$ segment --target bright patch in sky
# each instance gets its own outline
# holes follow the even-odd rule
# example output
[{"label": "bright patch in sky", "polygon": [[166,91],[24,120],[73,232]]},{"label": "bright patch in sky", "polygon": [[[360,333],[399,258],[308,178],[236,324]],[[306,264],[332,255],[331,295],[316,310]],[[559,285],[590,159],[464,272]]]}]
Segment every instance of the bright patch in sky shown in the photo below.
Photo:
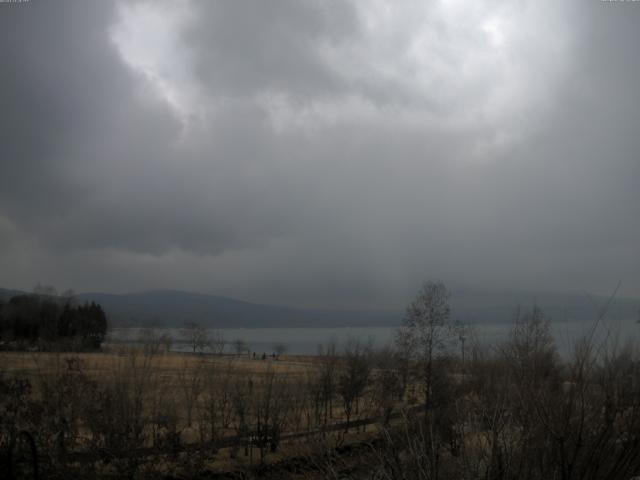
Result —
[{"label": "bright patch in sky", "polygon": [[183,0],[164,4],[138,3],[121,3],[118,7],[120,17],[118,22],[111,27],[110,36],[123,60],[136,71],[142,74],[146,79],[175,111],[185,123],[195,112],[196,103],[191,89],[186,88],[189,78],[191,59],[187,50],[182,48],[179,37],[180,27],[191,18],[187,2]]},{"label": "bright patch in sky", "polygon": [[488,35],[491,45],[495,47],[499,47],[503,46],[505,41],[505,37],[503,29],[501,20],[497,17],[493,17],[486,21],[482,26],[483,31]]},{"label": "bright patch in sky", "polygon": [[[366,123],[387,124],[392,117],[394,125],[429,129],[436,123],[444,128],[466,131],[481,128],[489,128],[502,132],[499,141],[492,135],[469,153],[469,159],[482,151],[482,157],[490,158],[510,144],[508,139],[519,137],[517,117],[525,110],[531,113],[540,102],[531,102],[536,87],[525,81],[537,59],[509,55],[520,35],[543,36],[527,23],[522,10],[480,1],[472,3],[450,0],[437,3],[409,2],[399,9],[386,0],[377,0],[365,7],[355,4],[361,29],[346,42],[324,42],[317,48],[324,67],[348,86],[331,98],[311,94],[301,103],[283,84],[275,87],[266,80],[263,91],[248,93],[246,98],[227,98],[229,92],[218,91],[214,83],[203,83],[195,71],[193,53],[180,34],[195,20],[192,5],[184,0],[174,2],[119,3],[119,20],[110,28],[111,39],[124,62],[145,78],[147,85],[170,105],[184,126],[183,135],[197,124],[206,130],[215,116],[216,106],[221,102],[248,102],[258,106],[278,134],[301,129],[309,131],[342,123]],[[217,51],[225,46],[212,44],[210,48]],[[542,60],[560,57],[541,55]]]}]

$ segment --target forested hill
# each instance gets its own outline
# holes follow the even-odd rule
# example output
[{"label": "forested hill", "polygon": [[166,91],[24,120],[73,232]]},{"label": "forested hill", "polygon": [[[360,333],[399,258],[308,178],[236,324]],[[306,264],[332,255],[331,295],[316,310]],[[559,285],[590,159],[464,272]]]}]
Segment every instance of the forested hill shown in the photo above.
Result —
[{"label": "forested hill", "polygon": [[[96,302],[104,308],[112,326],[182,326],[186,322],[195,322],[214,328],[305,327],[378,326],[399,326],[404,313],[402,309],[395,311],[357,311],[308,309],[252,303],[220,296],[164,290],[125,294],[85,293],[77,295],[80,302]],[[513,320],[517,306],[529,307],[534,303],[541,307],[550,319],[555,321],[592,320],[596,312],[592,302],[585,294],[559,294],[458,292],[454,290],[451,300],[452,319],[470,323],[501,323]],[[637,319],[640,299],[616,298],[608,311],[608,317],[618,319]],[[0,289],[0,300],[25,292]],[[595,302],[603,305],[607,299],[596,296]]]}]

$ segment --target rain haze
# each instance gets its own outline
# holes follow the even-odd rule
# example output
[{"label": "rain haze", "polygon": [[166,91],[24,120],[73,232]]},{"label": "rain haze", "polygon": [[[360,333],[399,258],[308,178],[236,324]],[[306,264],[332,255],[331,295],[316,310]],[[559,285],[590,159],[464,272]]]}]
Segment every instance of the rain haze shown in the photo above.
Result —
[{"label": "rain haze", "polygon": [[257,302],[304,307],[396,309],[405,305],[425,279],[440,279],[455,290],[610,293],[620,280],[622,296],[640,297],[640,3],[591,1],[340,1],[233,1],[189,2],[34,1],[0,4],[0,286],[29,290],[38,282],[83,292],[119,293],[155,289],[174,289],[223,295]]}]

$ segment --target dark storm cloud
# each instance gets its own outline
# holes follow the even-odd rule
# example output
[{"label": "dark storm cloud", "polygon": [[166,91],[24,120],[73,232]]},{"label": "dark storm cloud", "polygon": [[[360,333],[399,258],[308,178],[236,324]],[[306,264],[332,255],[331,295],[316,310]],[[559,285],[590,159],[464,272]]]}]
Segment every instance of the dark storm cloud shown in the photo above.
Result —
[{"label": "dark storm cloud", "polygon": [[640,120],[639,65],[636,59],[640,7],[630,3],[479,2],[465,6],[455,1],[411,4],[295,2],[195,2],[184,3],[34,2],[0,8],[1,55],[6,74],[0,76],[2,123],[0,194],[0,284],[26,287],[40,280],[80,289],[121,290],[166,287],[215,292],[266,301],[305,304],[398,306],[424,278],[441,278],[456,286],[604,291],[621,279],[627,295],[640,294],[640,141],[636,131]]},{"label": "dark storm cloud", "polygon": [[[159,253],[175,247],[210,253],[229,247],[259,242],[264,230],[278,229],[278,219],[261,219],[267,201],[259,199],[263,185],[254,185],[243,170],[253,168],[245,164],[232,171],[234,161],[255,158],[260,146],[261,125],[254,108],[231,108],[226,123],[219,125],[215,148],[209,150],[210,142],[195,154],[176,146],[181,128],[174,111],[146,85],[147,80],[122,63],[108,35],[108,28],[116,20],[114,4],[106,2],[64,2],[57,4],[36,2],[23,8],[4,9],[1,16],[4,63],[10,66],[8,75],[2,77],[3,132],[2,155],[5,173],[0,181],[1,212],[28,235],[35,236],[44,246],[62,250],[110,248]],[[239,128],[252,137],[250,142],[239,142]]]},{"label": "dark storm cloud", "polygon": [[[113,6],[105,2],[61,3],[36,2],[25,6],[12,6],[3,10],[0,16],[3,63],[7,74],[0,78],[3,141],[0,147],[4,169],[0,182],[1,211],[30,233],[47,237],[56,232],[64,236],[64,229],[54,224],[66,218],[109,185],[98,172],[107,168],[106,162],[117,168],[123,159],[145,144],[145,154],[154,155],[154,144],[172,134],[178,126],[162,105],[140,102],[135,93],[136,78],[124,68],[108,40],[106,27],[114,18]],[[123,182],[129,172],[122,170]],[[78,231],[69,231],[68,236],[73,237]],[[134,147],[130,154],[128,146]]]}]

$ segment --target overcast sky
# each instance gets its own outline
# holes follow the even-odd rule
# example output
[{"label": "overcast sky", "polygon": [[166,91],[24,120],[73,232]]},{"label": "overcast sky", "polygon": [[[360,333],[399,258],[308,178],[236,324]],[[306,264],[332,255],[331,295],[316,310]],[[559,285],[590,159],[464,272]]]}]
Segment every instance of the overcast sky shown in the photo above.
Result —
[{"label": "overcast sky", "polygon": [[33,0],[22,4],[0,3],[0,286],[30,289],[38,282],[81,291],[127,292],[156,288],[191,290],[271,303],[336,307],[397,307],[412,297],[424,279],[440,279],[457,289],[609,292],[622,280],[622,295],[640,296],[640,2],[452,0],[426,1],[210,1],[134,2]]}]

